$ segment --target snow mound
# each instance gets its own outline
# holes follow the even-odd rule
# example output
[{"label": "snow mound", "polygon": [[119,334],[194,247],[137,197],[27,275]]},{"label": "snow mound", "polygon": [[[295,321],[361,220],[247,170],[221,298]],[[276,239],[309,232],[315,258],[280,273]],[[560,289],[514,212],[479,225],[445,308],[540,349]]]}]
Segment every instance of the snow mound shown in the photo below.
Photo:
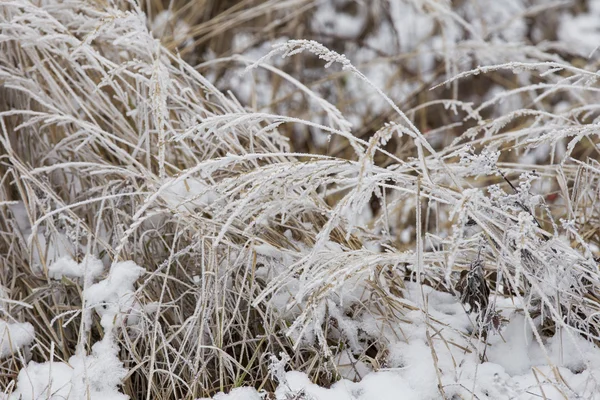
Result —
[{"label": "snow mound", "polygon": [[9,323],[0,319],[0,359],[4,358],[13,354],[19,349],[30,344],[34,338],[34,327],[29,323]]},{"label": "snow mound", "polygon": [[[84,298],[88,306],[93,306],[101,317],[101,323],[104,329],[104,338],[93,345],[91,355],[76,354],[66,362],[51,361],[42,363],[32,361],[18,373],[16,389],[7,399],[11,400],[35,400],[39,399],[58,400],[125,400],[130,397],[119,392],[118,388],[128,371],[118,357],[119,349],[114,337],[114,330],[125,321],[130,322],[129,316],[140,308],[135,299],[133,288],[135,281],[147,271],[131,261],[114,263],[106,278],[84,289]],[[90,282],[101,274],[103,269],[101,261],[89,255],[81,264],[66,257],[59,259],[49,269],[52,278],[59,279],[64,276],[74,278],[83,277]],[[7,326],[10,333],[14,338],[11,345],[26,345],[33,339],[33,327],[29,324],[6,324],[0,320],[0,332],[4,331],[3,326]],[[86,329],[89,329],[89,314],[87,319]],[[0,349],[4,355],[4,343]],[[28,335],[23,335],[24,330]]]}]

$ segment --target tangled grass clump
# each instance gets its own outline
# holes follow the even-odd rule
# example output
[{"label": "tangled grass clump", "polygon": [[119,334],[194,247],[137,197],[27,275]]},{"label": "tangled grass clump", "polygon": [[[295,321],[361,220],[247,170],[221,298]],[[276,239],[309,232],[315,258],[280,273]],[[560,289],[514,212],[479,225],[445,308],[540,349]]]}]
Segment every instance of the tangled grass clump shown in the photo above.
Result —
[{"label": "tangled grass clump", "polygon": [[[105,268],[130,259],[147,270],[135,287],[136,314],[118,321],[118,356],[128,371],[121,390],[132,398],[193,399],[247,385],[275,392],[269,361],[273,355],[284,354],[290,368],[308,373],[312,380],[327,386],[342,376],[336,358],[346,350],[375,369],[386,365],[391,332],[416,306],[403,297],[412,282],[456,295],[458,279],[477,260],[478,276],[492,294],[466,308],[493,313],[496,298],[514,298],[539,342],[560,330],[596,343],[600,340],[600,278],[597,259],[600,242],[600,149],[597,130],[598,72],[590,65],[576,66],[572,58],[532,44],[524,60],[494,63],[461,72],[455,70],[464,53],[480,51],[487,38],[464,42],[440,57],[447,64],[448,80],[436,74],[429,85],[455,89],[476,75],[515,80],[516,87],[479,100],[440,97],[406,110],[346,57],[312,40],[291,40],[277,45],[256,62],[236,56],[193,67],[175,47],[191,45],[183,40],[163,44],[153,36],[145,11],[134,1],[16,1],[0,2],[0,283],[4,289],[0,305],[4,321],[31,323],[35,330],[34,345],[2,359],[1,387],[14,388],[14,379],[28,361],[67,360],[77,352],[86,352],[106,334],[96,313],[87,329],[86,280],[51,275],[51,266],[61,258],[82,262],[88,256],[98,257]],[[315,56],[349,81],[347,88],[366,88],[381,99],[387,112],[384,122],[360,136],[338,106],[282,69],[266,64],[280,54],[285,62]],[[251,65],[240,79],[249,81],[265,72],[278,77],[278,82],[308,105],[308,115],[296,115],[284,98],[270,108],[241,103],[232,92],[217,89],[210,69],[222,61]],[[300,152],[294,129],[318,132],[329,136],[330,152]],[[418,1],[420,12],[457,25],[456,13],[436,1]],[[422,110],[439,109],[444,116],[425,132],[417,121]],[[473,319],[473,342],[485,340],[483,319]],[[526,98],[518,109],[503,112],[502,103],[512,96]],[[506,44],[498,44],[500,60],[514,51]],[[431,138],[445,134],[454,141],[443,146]],[[539,151],[552,155],[537,161]]]}]

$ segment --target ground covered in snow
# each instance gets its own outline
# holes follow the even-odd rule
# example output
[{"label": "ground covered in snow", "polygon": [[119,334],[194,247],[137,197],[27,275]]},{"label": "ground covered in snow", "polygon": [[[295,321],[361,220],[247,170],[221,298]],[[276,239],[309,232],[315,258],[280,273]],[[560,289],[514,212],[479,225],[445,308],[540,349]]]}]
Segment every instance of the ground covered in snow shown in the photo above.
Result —
[{"label": "ground covered in snow", "polygon": [[[473,325],[463,307],[453,296],[426,288],[423,293],[417,285],[411,284],[406,293],[406,302],[416,309],[405,315],[397,326],[384,328],[376,319],[367,317],[357,323],[356,329],[371,330],[389,330],[385,335],[390,339],[388,363],[375,372],[363,362],[356,360],[349,349],[341,353],[336,360],[342,379],[326,389],[313,383],[307,375],[298,371],[284,371],[285,362],[279,361],[274,371],[280,383],[275,394],[277,399],[299,398],[320,400],[331,399],[349,400],[353,399],[412,400],[441,398],[440,386],[446,398],[513,399],[575,399],[600,399],[600,349],[579,336],[570,336],[565,332],[560,332],[550,339],[536,338],[520,304],[506,299],[497,299],[496,308],[505,320],[502,328],[485,339],[474,339]],[[228,394],[217,395],[215,399],[259,399],[261,394],[253,389],[239,388]],[[357,381],[357,375],[363,378]]]}]

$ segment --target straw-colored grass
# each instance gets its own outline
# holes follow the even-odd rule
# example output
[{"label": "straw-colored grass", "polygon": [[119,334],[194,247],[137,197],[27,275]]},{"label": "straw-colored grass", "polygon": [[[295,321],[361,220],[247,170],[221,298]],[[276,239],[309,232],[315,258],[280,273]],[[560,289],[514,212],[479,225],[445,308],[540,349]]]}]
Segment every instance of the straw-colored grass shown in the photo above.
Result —
[{"label": "straw-colored grass", "polygon": [[[273,392],[277,384],[269,370],[272,355],[289,357],[288,368],[305,372],[316,382],[326,386],[339,379],[335,357],[346,347],[375,368],[386,364],[387,333],[353,331],[352,318],[367,313],[391,328],[416,306],[402,300],[404,283],[413,281],[466,298],[454,286],[477,259],[492,294],[520,299],[528,322],[542,338],[560,329],[596,341],[600,339],[598,249],[600,242],[600,149],[597,130],[598,78],[595,58],[583,59],[558,46],[530,43],[519,48],[494,36],[504,28],[492,20],[486,34],[478,35],[481,17],[434,0],[411,1],[410,12],[431,17],[434,25],[425,43],[461,28],[460,36],[421,52],[417,47],[356,63],[341,42],[309,25],[319,6],[309,0],[164,2],[17,0],[0,2],[0,282],[7,296],[0,309],[6,322],[30,322],[35,330],[34,342],[1,360],[0,385],[11,394],[16,376],[29,360],[63,362],[79,352],[87,353],[107,333],[85,299],[86,285],[82,279],[52,279],[48,269],[63,256],[80,262],[92,254],[103,261],[106,272],[119,261],[133,260],[147,271],[136,283],[137,321],[124,319],[114,328],[119,357],[127,371],[121,391],[134,399],[195,399],[246,385]],[[365,27],[354,43],[368,49],[368,36],[385,21],[390,3],[379,0],[368,7]],[[246,46],[266,57],[233,56],[232,40],[237,32],[249,32],[255,41]],[[491,302],[474,323],[478,341],[496,323]],[[524,11],[530,24],[540,24],[557,5]],[[389,86],[373,83],[373,71],[385,64],[397,69],[387,76]],[[160,41],[150,30],[164,11]],[[431,57],[432,70],[419,67],[425,52]],[[283,40],[287,37],[317,38],[329,46],[310,40]],[[358,16],[362,9],[337,10]]]}]

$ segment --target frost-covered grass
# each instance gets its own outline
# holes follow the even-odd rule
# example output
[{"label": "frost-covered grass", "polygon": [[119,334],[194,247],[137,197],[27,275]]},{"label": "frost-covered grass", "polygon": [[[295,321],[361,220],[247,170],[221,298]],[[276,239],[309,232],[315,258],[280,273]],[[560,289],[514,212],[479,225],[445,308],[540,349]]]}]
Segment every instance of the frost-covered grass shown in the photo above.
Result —
[{"label": "frost-covered grass", "polygon": [[597,36],[589,32],[600,9],[600,2],[463,1],[456,4],[432,0],[352,2],[338,1],[182,2],[15,0],[0,2],[0,386],[2,399],[259,399],[518,399],[600,398],[600,162]]}]

